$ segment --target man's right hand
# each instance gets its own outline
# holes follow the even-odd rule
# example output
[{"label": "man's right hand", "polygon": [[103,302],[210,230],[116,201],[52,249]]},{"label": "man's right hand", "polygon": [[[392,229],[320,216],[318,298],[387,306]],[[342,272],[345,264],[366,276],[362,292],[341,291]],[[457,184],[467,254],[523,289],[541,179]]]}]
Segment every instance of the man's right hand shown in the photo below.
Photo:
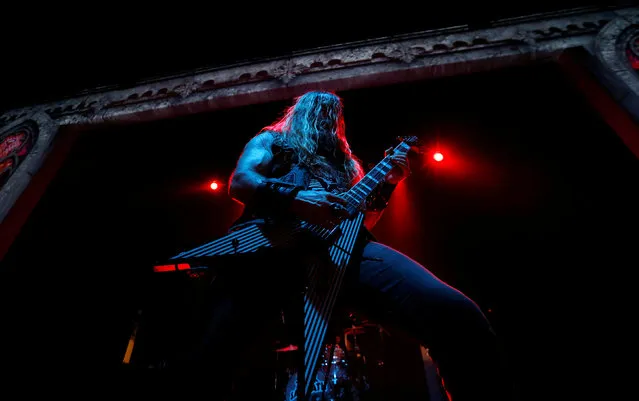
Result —
[{"label": "man's right hand", "polygon": [[[298,192],[291,205],[292,211],[298,218],[312,224],[320,225],[327,228],[332,228],[340,223],[340,218],[348,217],[348,213],[346,209],[347,203],[345,199],[325,191],[307,190]],[[336,204],[339,208],[335,209]]]}]

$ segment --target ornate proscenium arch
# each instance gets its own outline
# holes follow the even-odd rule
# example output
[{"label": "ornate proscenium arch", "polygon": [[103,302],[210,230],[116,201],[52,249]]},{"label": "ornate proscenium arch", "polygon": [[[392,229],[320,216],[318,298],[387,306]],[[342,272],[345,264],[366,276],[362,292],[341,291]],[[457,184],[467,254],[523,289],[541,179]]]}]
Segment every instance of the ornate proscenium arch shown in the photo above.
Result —
[{"label": "ornate proscenium arch", "polygon": [[631,68],[639,75],[639,30],[634,29],[632,35],[628,41],[626,52]]},{"label": "ornate proscenium arch", "polygon": [[[91,90],[72,98],[9,111],[0,116],[0,132],[4,133],[11,128],[34,122],[38,128],[38,139],[35,146],[27,153],[0,190],[0,224],[4,224],[5,217],[29,182],[26,178],[34,174],[44,157],[43,152],[58,131],[72,130],[77,132],[89,126],[131,123],[169,118],[190,114],[290,98],[310,89],[346,90],[464,74],[536,62],[555,62],[566,50],[592,47],[597,37],[623,21],[636,17],[638,9],[626,7],[600,9],[592,7],[493,21],[488,28],[471,30],[468,26],[460,26],[393,37],[350,43],[298,52],[289,56],[195,71],[191,73],[141,82],[134,87],[105,90]],[[0,238],[0,259],[9,238],[6,227],[2,227],[4,237]]]},{"label": "ornate proscenium arch", "polygon": [[31,115],[24,119],[13,123],[0,129],[0,221],[5,217],[11,207],[30,182],[32,177],[38,170],[44,161],[57,130],[57,125],[47,114],[40,113]]},{"label": "ornate proscenium arch", "polygon": [[595,42],[595,55],[605,71],[609,72],[609,81],[621,92],[617,94],[617,99],[639,122],[639,13],[613,20],[601,30]]},{"label": "ornate proscenium arch", "polygon": [[0,189],[6,183],[13,173],[31,151],[38,137],[38,126],[32,121],[27,121],[9,129],[4,131],[0,136]]},{"label": "ornate proscenium arch", "polygon": [[557,61],[568,70],[567,76],[571,78],[598,112],[614,130],[629,149],[639,158],[639,63],[637,59],[639,34],[639,12],[636,8],[620,14],[604,26],[595,38],[591,46],[574,49],[564,52]]}]

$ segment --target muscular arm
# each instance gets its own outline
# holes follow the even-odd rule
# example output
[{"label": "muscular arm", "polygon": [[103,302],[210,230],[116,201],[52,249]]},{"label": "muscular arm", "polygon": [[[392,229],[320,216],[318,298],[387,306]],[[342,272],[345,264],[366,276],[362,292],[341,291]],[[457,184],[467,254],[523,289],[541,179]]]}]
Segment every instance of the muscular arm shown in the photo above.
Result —
[{"label": "muscular arm", "polygon": [[[334,203],[345,205],[345,200],[328,192],[311,190],[300,190],[300,188],[277,185],[272,186],[273,182],[266,177],[266,173],[269,169],[273,160],[271,148],[274,138],[272,133],[261,133],[248,142],[239,158],[235,169],[231,176],[229,187],[229,195],[235,200],[245,205],[255,201],[270,213],[274,214],[291,212],[307,222],[323,225],[330,225],[337,216],[332,207]],[[342,209],[345,213],[346,209]]]},{"label": "muscular arm", "polygon": [[242,153],[239,158],[235,169],[231,176],[229,186],[229,194],[233,199],[245,205],[251,198],[260,184],[266,180],[265,173],[268,169],[273,158],[271,147],[273,140],[273,135],[270,133],[261,133],[252,138],[246,145]]}]

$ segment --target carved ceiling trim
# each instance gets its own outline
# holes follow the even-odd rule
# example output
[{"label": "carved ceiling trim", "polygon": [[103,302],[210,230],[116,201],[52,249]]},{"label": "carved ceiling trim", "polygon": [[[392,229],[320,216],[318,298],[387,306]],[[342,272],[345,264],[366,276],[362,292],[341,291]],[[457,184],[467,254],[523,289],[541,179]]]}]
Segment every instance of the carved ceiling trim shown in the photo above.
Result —
[{"label": "carved ceiling trim", "polygon": [[599,33],[595,41],[595,56],[608,72],[612,73],[616,79],[623,83],[628,90],[632,92],[635,97],[639,97],[639,69],[633,68],[631,60],[639,59],[639,10],[635,9],[633,13],[624,13],[606,25]]},{"label": "carved ceiling trim", "polygon": [[0,116],[0,126],[9,124],[28,115],[39,112],[45,113],[61,125],[88,125],[110,123],[127,123],[173,117],[181,115],[289,98],[309,89],[343,90],[476,72],[507,66],[554,59],[566,49],[591,45],[604,26],[625,12],[621,10],[572,12],[545,17],[505,20],[485,29],[470,30],[465,26],[430,31],[308,50],[283,57],[196,71],[189,74],[142,82],[133,87],[89,92],[75,97],[6,112]]}]

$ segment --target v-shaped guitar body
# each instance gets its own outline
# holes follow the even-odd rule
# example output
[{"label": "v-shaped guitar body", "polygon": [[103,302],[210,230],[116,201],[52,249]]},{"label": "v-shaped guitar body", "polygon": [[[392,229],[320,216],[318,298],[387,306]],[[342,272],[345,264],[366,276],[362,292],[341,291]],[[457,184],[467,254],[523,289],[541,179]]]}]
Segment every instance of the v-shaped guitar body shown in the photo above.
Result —
[{"label": "v-shaped guitar body", "polygon": [[303,344],[298,350],[300,365],[298,369],[298,374],[291,378],[292,382],[286,387],[285,401],[303,401],[311,400],[313,395],[323,392],[325,383],[316,379],[318,369],[321,363],[320,357],[324,348],[326,334],[336,300],[342,284],[347,267],[351,261],[353,254],[363,223],[363,214],[359,213],[350,219],[343,221],[339,227],[339,234],[334,236],[329,246],[326,258],[319,258],[308,266],[305,287],[303,293]]},{"label": "v-shaped guitar body", "polygon": [[321,263],[310,263],[304,287],[303,312],[303,343],[300,349],[300,373],[295,381],[295,388],[287,392],[285,400],[310,401],[313,392],[322,391],[315,380],[319,359],[329,322],[347,267],[351,260],[359,234],[363,225],[364,215],[361,210],[367,198],[384,179],[394,166],[391,160],[392,154],[407,153],[417,141],[417,137],[408,137],[403,140],[349,190],[340,195],[346,202],[351,217],[342,221],[338,230],[329,230],[303,222],[296,222],[294,226],[284,225],[274,229],[258,225],[248,225],[214,241],[178,255],[171,259],[172,263],[187,263],[220,256],[254,253],[264,248],[276,248],[289,245],[295,237],[295,233],[306,232],[326,240],[328,248],[328,257],[323,259]]}]

